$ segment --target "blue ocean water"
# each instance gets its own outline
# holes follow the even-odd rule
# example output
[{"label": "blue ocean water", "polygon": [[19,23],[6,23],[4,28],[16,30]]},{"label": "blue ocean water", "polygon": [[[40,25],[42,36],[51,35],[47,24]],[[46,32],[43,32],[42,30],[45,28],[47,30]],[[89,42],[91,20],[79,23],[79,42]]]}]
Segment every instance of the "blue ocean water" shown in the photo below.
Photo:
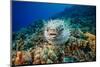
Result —
[{"label": "blue ocean water", "polygon": [[37,20],[41,19],[45,20],[56,14],[61,12],[65,10],[64,9],[67,7],[69,8],[73,5],[69,5],[61,4],[63,5],[59,4],[53,4],[43,3],[39,2],[41,3],[37,2],[39,3],[35,2],[26,2],[16,1],[12,1],[12,31],[14,32],[19,30],[24,27],[25,27],[29,24]]}]

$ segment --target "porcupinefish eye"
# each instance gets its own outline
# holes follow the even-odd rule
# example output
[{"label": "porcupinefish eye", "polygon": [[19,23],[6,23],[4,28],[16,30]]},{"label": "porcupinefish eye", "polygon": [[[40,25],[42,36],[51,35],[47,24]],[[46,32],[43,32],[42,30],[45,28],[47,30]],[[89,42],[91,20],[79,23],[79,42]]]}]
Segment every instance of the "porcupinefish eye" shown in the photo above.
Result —
[{"label": "porcupinefish eye", "polygon": [[64,30],[63,25],[60,25],[57,29],[58,32],[62,32]]},{"label": "porcupinefish eye", "polygon": [[61,28],[60,31],[63,31],[64,29],[65,28]]},{"label": "porcupinefish eye", "polygon": [[49,31],[49,29],[51,28],[47,27],[47,31]]}]

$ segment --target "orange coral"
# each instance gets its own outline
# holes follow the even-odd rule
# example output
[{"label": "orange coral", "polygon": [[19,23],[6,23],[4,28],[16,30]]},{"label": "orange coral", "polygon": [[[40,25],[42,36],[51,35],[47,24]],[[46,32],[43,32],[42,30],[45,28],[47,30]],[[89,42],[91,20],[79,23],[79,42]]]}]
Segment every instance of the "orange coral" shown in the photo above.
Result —
[{"label": "orange coral", "polygon": [[87,40],[90,41],[95,41],[96,40],[96,36],[88,32],[86,32],[85,35],[87,38],[88,36]]},{"label": "orange coral", "polygon": [[17,54],[17,56],[15,60],[15,64],[18,65],[23,64],[24,63],[23,54],[21,51],[18,51]]}]

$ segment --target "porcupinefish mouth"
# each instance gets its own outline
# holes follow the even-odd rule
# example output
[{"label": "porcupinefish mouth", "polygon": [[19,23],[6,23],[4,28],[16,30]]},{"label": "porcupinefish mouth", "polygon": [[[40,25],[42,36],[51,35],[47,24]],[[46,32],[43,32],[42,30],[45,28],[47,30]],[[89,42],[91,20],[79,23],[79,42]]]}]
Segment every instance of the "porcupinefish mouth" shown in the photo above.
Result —
[{"label": "porcupinefish mouth", "polygon": [[52,38],[56,38],[57,37],[57,33],[49,33],[49,36]]},{"label": "porcupinefish mouth", "polygon": [[48,34],[51,35],[58,35],[54,33],[53,33]]}]

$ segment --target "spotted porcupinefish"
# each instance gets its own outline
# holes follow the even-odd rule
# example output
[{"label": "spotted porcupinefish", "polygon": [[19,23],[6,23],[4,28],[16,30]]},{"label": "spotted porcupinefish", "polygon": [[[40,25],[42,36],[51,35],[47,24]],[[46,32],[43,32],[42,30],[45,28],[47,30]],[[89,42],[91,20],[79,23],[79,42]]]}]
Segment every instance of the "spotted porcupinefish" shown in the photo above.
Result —
[{"label": "spotted porcupinefish", "polygon": [[68,39],[70,35],[70,32],[66,24],[65,26],[65,23],[67,23],[63,20],[57,19],[53,20],[49,20],[45,26],[44,35],[46,40],[50,43],[55,45],[64,44]]}]

